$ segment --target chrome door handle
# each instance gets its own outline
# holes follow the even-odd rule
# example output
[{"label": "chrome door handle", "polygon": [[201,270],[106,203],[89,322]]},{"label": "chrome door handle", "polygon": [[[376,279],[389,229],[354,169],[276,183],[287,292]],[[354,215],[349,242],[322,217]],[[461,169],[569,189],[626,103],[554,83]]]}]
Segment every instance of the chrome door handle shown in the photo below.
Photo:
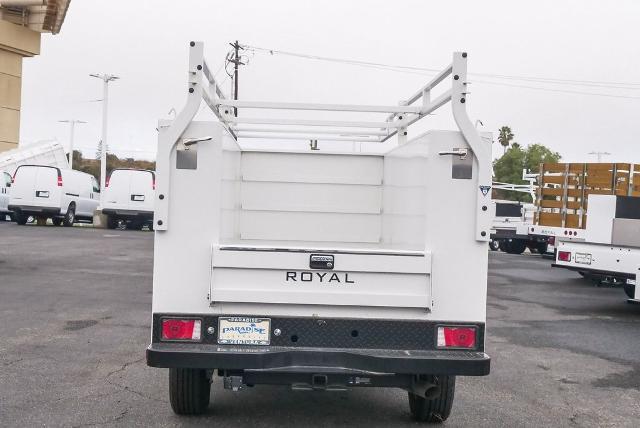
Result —
[{"label": "chrome door handle", "polygon": [[438,153],[440,156],[449,155],[455,156],[459,156],[461,160],[466,159],[468,153],[468,149],[464,148],[456,148],[449,151],[441,151]]}]

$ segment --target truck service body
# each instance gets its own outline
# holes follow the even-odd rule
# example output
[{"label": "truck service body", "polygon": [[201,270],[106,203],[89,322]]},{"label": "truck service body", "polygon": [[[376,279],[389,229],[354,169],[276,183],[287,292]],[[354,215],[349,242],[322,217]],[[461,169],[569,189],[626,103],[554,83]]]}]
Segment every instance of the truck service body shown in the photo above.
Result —
[{"label": "truck service body", "polygon": [[[160,121],[157,169],[152,335],[146,358],[150,366],[170,368],[169,385],[172,408],[179,414],[201,414],[209,404],[210,382],[220,375],[226,388],[236,390],[254,384],[285,384],[297,389],[339,389],[364,386],[398,387],[408,390],[411,411],[416,420],[445,420],[451,410],[456,375],[488,375],[490,359],[484,351],[486,308],[487,252],[491,217],[491,145],[480,139],[466,113],[466,53],[454,53],[452,64],[414,95],[399,106],[377,106],[254,102],[225,100],[203,57],[203,44],[191,42],[187,104],[174,121]],[[250,109],[361,111],[391,114],[386,121],[376,122],[244,118],[233,115],[233,108]],[[384,152],[283,149],[276,145],[295,133],[291,126],[309,126],[298,139],[355,142],[382,142],[395,135],[399,144]],[[459,131],[431,131],[408,140],[407,129],[411,124],[450,101]],[[203,99],[220,121],[193,121]],[[237,141],[253,137],[269,140],[273,145],[249,149]],[[431,101],[431,89],[446,80],[452,88]],[[243,124],[278,125],[278,135],[248,127]],[[190,214],[195,207],[208,218],[196,224]],[[341,128],[370,128],[356,133]],[[421,98],[422,106],[410,106]]]},{"label": "truck service body", "polygon": [[4,171],[0,171],[0,221],[5,221],[7,217],[12,217],[13,213],[8,208],[9,203],[11,186],[12,182],[12,178],[10,174]]}]

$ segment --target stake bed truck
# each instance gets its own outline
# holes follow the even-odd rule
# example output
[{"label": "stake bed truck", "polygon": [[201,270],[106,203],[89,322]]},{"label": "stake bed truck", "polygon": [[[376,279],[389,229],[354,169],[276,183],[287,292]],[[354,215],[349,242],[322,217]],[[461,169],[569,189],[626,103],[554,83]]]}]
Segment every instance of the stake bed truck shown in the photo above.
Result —
[{"label": "stake bed truck", "polygon": [[[173,121],[160,121],[157,165],[152,334],[146,362],[151,366],[168,368],[171,407],[178,414],[202,414],[210,403],[210,383],[220,376],[226,389],[237,390],[258,384],[289,385],[295,389],[336,390],[354,387],[393,387],[407,389],[412,416],[421,421],[440,421],[448,418],[453,401],[456,375],[480,376],[489,374],[490,359],[484,351],[488,251],[491,217],[491,145],[481,140],[466,113],[467,83],[467,53],[454,53],[452,64],[411,97],[396,106],[251,102],[225,99],[203,56],[203,44],[191,42],[186,105]],[[370,121],[282,118],[235,115],[233,110],[325,111],[385,113],[384,120]],[[408,139],[409,126],[444,105],[451,105],[458,131],[430,131]],[[361,152],[317,149],[318,140],[363,143]],[[288,139],[311,140],[311,150],[290,150],[277,147]],[[219,120],[193,121],[203,100]],[[248,149],[238,142],[259,137],[262,149]],[[430,91],[442,81],[452,86],[431,100]],[[386,141],[386,153],[367,152],[367,147]],[[192,212],[207,213],[206,219],[194,222]]]}]

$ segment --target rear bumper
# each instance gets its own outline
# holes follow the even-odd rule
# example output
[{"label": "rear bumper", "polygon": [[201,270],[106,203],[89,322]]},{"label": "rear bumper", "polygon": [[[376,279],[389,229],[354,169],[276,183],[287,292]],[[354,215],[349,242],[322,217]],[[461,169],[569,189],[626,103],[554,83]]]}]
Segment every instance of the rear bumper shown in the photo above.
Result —
[{"label": "rear bumper", "polygon": [[115,216],[119,218],[126,219],[131,219],[152,220],[154,215],[154,211],[132,210],[123,209],[107,208],[102,209],[102,214]]},{"label": "rear bumper", "polygon": [[[218,344],[218,335],[221,316],[205,314],[164,314],[154,313],[153,318],[152,342],[147,350],[147,364],[154,367],[196,368],[238,370],[264,370],[300,372],[310,367],[334,373],[346,370],[379,373],[412,374],[437,374],[479,376],[490,374],[490,358],[484,352],[484,323],[460,322],[444,322],[433,320],[415,320],[299,317],[268,316],[271,331],[279,333],[270,335],[269,345],[250,345]],[[197,319],[201,321],[202,338],[200,342],[171,342],[162,340],[162,319],[175,317]],[[443,349],[437,347],[437,329],[442,325],[468,326],[476,329],[476,347],[472,349]],[[256,318],[255,314],[241,317]]]},{"label": "rear bumper", "polygon": [[18,211],[28,215],[40,215],[44,214],[53,216],[57,216],[61,215],[61,211],[59,207],[46,207],[42,206],[20,205],[9,205],[8,209],[13,212]]},{"label": "rear bumper", "polygon": [[587,265],[583,266],[569,265],[554,263],[553,262],[552,267],[562,268],[578,272],[583,272],[588,273],[594,275],[598,275],[614,277],[622,279],[635,279],[636,275],[631,273],[623,272],[617,272],[613,271],[594,268],[590,267]]},{"label": "rear bumper", "polygon": [[490,357],[483,352],[455,351],[416,351],[357,349],[298,348],[269,346],[265,347],[176,343],[153,343],[146,349],[147,365],[154,367],[168,367],[240,370],[261,369],[289,371],[311,367],[340,371],[348,370],[381,373],[416,374],[430,374],[480,376],[488,375],[490,371]]}]

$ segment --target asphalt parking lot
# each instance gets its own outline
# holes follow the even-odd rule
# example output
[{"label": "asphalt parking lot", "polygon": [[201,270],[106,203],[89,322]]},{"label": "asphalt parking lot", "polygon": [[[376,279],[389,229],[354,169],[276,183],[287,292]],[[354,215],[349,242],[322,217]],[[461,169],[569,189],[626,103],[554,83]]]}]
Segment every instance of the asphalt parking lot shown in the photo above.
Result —
[{"label": "asphalt parking lot", "polygon": [[[330,393],[292,391],[283,387],[260,386],[235,393],[223,390],[220,379],[214,383],[209,413],[203,417],[175,417],[168,403],[168,370],[146,367],[144,350],[149,342],[152,280],[153,234],[148,232],[102,230],[78,227],[68,228],[0,223],[0,426],[129,426],[136,425],[173,426],[411,426],[420,425],[410,420],[406,393],[399,390],[369,389]],[[574,273],[549,267],[550,262],[535,256],[490,253],[487,351],[492,357],[492,374],[485,378],[458,378],[453,414],[444,426],[499,427],[532,426],[637,426],[640,419],[640,306],[627,304],[622,289],[593,286]]]}]

